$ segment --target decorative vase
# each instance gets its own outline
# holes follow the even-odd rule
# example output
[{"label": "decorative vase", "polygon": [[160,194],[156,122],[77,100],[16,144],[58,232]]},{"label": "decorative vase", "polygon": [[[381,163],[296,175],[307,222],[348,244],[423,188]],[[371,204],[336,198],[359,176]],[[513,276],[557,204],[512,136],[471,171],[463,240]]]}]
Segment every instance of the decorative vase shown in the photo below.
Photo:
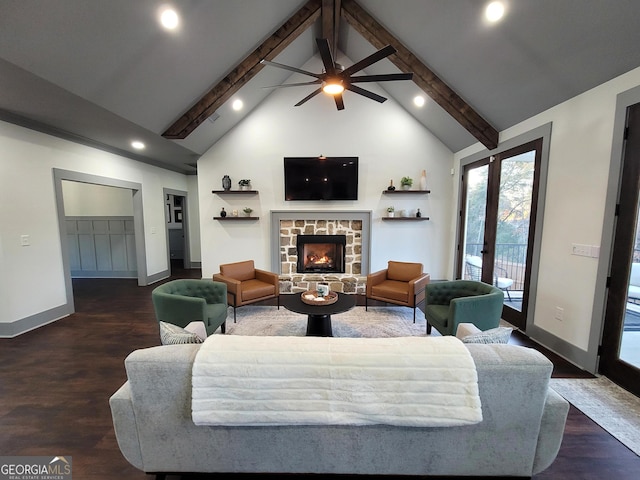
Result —
[{"label": "decorative vase", "polygon": [[411,186],[412,185],[410,185],[404,184],[406,185],[402,185],[402,189],[405,190],[410,190]]},{"label": "decorative vase", "polygon": [[393,217],[395,216],[395,212],[388,212],[388,217]]},{"label": "decorative vase", "polygon": [[226,217],[227,213],[224,208],[223,206],[220,212],[220,217]]},{"label": "decorative vase", "polygon": [[390,184],[387,188],[388,191],[395,191],[396,188],[395,187],[393,184],[393,180],[391,178],[390,183]]},{"label": "decorative vase", "polygon": [[418,208],[416,213],[416,217],[418,217],[418,218],[422,217],[422,215],[419,208]]},{"label": "decorative vase", "polygon": [[427,183],[426,174],[426,170],[422,170],[420,181],[420,189],[424,191],[425,190],[427,190]]},{"label": "decorative vase", "polygon": [[224,190],[230,190],[231,186],[231,180],[229,176],[228,175],[224,175],[222,179],[222,186]]}]

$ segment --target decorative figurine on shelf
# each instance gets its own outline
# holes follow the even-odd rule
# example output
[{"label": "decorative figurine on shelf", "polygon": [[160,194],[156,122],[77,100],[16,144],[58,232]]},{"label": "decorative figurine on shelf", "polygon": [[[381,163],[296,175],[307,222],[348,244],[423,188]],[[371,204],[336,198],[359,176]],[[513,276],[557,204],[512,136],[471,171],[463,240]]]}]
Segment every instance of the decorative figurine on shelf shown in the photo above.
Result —
[{"label": "decorative figurine on shelf", "polygon": [[387,187],[387,191],[395,191],[395,186],[393,185],[393,181],[391,178],[390,183],[391,184]]},{"label": "decorative figurine on shelf", "polygon": [[226,191],[230,190],[231,186],[231,180],[229,176],[228,175],[224,175],[222,179],[222,186],[225,191]]},{"label": "decorative figurine on shelf", "polygon": [[220,212],[220,217],[224,218],[225,216],[226,218],[227,213],[224,208],[223,206]]},{"label": "decorative figurine on shelf", "polygon": [[427,183],[426,174],[426,170],[422,170],[421,174],[420,183],[420,190],[424,190],[423,191],[427,190]]},{"label": "decorative figurine on shelf", "polygon": [[395,209],[394,206],[388,206],[387,209],[388,217],[394,217],[395,213]]},{"label": "decorative figurine on shelf", "polygon": [[419,208],[418,208],[416,213],[416,217],[419,218],[423,217],[422,216],[422,213],[421,213]]}]

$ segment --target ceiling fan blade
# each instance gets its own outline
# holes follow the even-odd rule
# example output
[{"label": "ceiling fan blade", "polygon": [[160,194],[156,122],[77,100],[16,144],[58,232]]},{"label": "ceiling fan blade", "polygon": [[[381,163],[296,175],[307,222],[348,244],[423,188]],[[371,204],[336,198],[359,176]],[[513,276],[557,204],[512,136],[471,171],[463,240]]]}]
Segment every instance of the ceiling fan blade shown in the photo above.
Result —
[{"label": "ceiling fan blade", "polygon": [[304,98],[296,104],[295,105],[296,107],[301,105],[303,104],[315,96],[319,94],[322,90],[321,88],[318,88],[310,94]]},{"label": "ceiling fan blade", "polygon": [[373,54],[361,60],[343,71],[343,74],[350,75],[357,72],[390,55],[396,52],[396,49],[390,45],[387,46],[379,50]]},{"label": "ceiling fan blade", "polygon": [[352,83],[373,82],[391,81],[402,80],[412,80],[413,73],[398,73],[394,74],[368,75],[362,76],[350,77],[349,81]]},{"label": "ceiling fan blade", "polygon": [[322,74],[318,74],[293,67],[275,62],[265,60],[261,60],[260,64],[268,65],[280,68],[294,72],[314,77],[320,79],[322,78]]},{"label": "ceiling fan blade", "polygon": [[349,85],[344,88],[349,90],[378,102],[381,103],[385,102],[388,99],[369,91],[354,85]]},{"label": "ceiling fan blade", "polygon": [[332,57],[329,45],[327,39],[321,38],[316,39],[316,40],[320,55],[325,68],[325,72],[329,75],[334,75],[336,72],[335,63]]},{"label": "ceiling fan blade", "polygon": [[335,94],[334,97],[337,109],[339,110],[343,110],[344,108],[344,104],[342,94]]},{"label": "ceiling fan blade", "polygon": [[309,82],[294,83],[288,84],[284,84],[278,85],[261,87],[266,89],[269,88],[281,88],[288,87],[301,86],[316,85],[321,83],[321,80],[317,80]]}]

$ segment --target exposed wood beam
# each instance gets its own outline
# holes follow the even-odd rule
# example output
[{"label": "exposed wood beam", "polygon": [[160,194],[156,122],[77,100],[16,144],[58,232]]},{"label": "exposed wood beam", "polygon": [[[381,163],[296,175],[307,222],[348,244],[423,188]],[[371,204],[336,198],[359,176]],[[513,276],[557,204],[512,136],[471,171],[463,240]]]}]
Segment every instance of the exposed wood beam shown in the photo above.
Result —
[{"label": "exposed wood beam", "polygon": [[368,41],[375,47],[379,49],[387,45],[392,46],[398,51],[387,58],[403,72],[407,73],[413,72],[413,81],[489,150],[496,148],[498,144],[498,132],[454,91],[412,53],[396,38],[369,14],[354,0],[342,0],[342,14],[346,21]]},{"label": "exposed wood beam", "polygon": [[341,5],[341,0],[322,0],[322,37],[328,40],[330,48],[334,61],[337,57],[337,53],[339,32],[340,13]]},{"label": "exposed wood beam", "polygon": [[277,30],[241,62],[224,78],[218,83],[163,133],[163,137],[173,139],[184,139],[221,106],[225,102],[260,71],[264,66],[259,63],[263,59],[272,60],[320,17],[322,0],[310,0]]}]

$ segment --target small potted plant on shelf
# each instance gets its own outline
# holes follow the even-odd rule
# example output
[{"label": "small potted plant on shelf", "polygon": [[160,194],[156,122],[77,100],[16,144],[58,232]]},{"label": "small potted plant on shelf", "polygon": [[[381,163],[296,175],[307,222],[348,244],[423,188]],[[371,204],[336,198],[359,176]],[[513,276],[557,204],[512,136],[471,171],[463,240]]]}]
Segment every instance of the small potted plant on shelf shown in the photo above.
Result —
[{"label": "small potted plant on shelf", "polygon": [[409,190],[411,187],[413,183],[413,179],[410,177],[406,176],[401,178],[401,185],[404,190]]},{"label": "small potted plant on shelf", "polygon": [[250,216],[253,210],[253,209],[249,207],[245,207],[243,210],[246,216]]},{"label": "small potted plant on shelf", "polygon": [[388,208],[387,206],[388,217],[394,217],[395,211],[395,210],[394,206],[389,206]]},{"label": "small potted plant on shelf", "polygon": [[251,188],[250,179],[242,179],[238,182],[240,189],[241,190],[250,190]]}]

